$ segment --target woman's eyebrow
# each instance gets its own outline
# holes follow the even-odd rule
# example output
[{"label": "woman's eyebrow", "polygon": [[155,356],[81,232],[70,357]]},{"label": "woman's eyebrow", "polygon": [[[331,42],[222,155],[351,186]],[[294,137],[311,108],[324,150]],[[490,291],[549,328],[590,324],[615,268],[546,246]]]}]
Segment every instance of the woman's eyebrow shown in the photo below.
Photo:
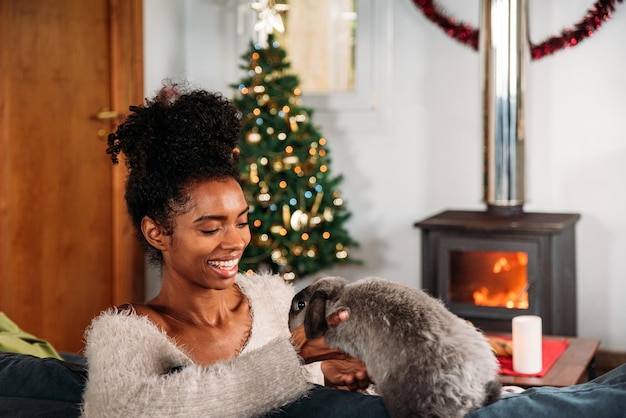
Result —
[{"label": "woman's eyebrow", "polygon": [[[203,215],[193,221],[194,224],[208,220],[223,220],[227,219],[228,215]],[[239,217],[249,212],[249,207],[246,207],[245,209],[240,212],[237,216],[238,217]]]}]

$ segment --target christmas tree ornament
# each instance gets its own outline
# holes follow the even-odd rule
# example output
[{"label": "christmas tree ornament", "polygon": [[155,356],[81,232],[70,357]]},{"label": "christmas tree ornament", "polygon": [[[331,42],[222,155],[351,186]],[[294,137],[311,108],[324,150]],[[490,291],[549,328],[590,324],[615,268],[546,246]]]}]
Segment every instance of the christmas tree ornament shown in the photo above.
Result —
[{"label": "christmas tree ornament", "polygon": [[323,219],[327,222],[333,222],[334,218],[334,211],[328,206],[324,208],[323,213]]},{"label": "christmas tree ornament", "polygon": [[296,117],[292,116],[293,117],[289,117],[289,120],[290,128],[292,132],[297,132],[298,130],[298,126]]},{"label": "christmas tree ornament", "polygon": [[309,215],[305,212],[299,209],[291,213],[290,224],[292,229],[297,232],[302,230],[308,228],[309,224]]},{"label": "christmas tree ornament", "polygon": [[298,163],[300,161],[299,160],[298,156],[294,155],[287,155],[289,156],[285,156],[282,161],[287,168],[291,168],[293,165]]}]

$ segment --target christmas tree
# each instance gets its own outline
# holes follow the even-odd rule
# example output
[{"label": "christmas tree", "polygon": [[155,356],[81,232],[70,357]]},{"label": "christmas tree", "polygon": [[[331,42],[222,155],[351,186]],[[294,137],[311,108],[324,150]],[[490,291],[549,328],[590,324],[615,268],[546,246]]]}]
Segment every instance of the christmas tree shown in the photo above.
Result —
[{"label": "christmas tree", "polygon": [[286,52],[270,33],[266,47],[251,42],[249,50],[241,58],[246,62],[239,67],[247,72],[238,85],[231,85],[237,89],[233,102],[242,114],[242,138],[240,142],[240,168],[243,175],[243,187],[250,206],[249,220],[253,237],[240,264],[243,269],[257,270],[267,268],[289,280],[312,274],[338,263],[355,262],[349,255],[348,248],[357,245],[345,228],[345,222],[350,216],[338,187],[342,180],[342,176],[331,177],[329,151],[326,140],[311,122],[313,110],[302,106],[298,77],[290,72]]}]

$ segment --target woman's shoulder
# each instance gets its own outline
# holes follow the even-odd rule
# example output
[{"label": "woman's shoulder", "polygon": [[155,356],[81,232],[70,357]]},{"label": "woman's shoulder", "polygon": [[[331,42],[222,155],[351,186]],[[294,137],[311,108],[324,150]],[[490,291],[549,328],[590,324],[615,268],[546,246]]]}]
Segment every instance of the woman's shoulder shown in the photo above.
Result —
[{"label": "woman's shoulder", "polygon": [[242,273],[237,276],[236,283],[248,297],[253,299],[258,298],[264,299],[267,298],[275,298],[280,300],[291,299],[295,293],[292,284],[282,279],[279,274],[267,273]]},{"label": "woman's shoulder", "polygon": [[95,338],[105,338],[109,335],[114,335],[118,337],[125,334],[129,334],[129,338],[135,338],[139,335],[146,337],[156,338],[162,334],[155,323],[146,314],[148,308],[144,305],[134,304],[125,304],[123,305],[111,307],[103,311],[92,320],[86,331],[86,336],[87,340]]}]

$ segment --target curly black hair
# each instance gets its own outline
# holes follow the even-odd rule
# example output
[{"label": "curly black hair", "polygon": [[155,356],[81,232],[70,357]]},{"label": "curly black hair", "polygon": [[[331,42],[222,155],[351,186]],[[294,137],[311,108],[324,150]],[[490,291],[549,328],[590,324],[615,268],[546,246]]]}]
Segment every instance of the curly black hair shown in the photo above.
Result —
[{"label": "curly black hair", "polygon": [[148,244],[141,231],[141,223],[144,216],[148,216],[168,234],[173,233],[173,216],[183,210],[189,198],[187,190],[191,186],[205,180],[233,178],[240,181],[240,174],[237,167],[238,155],[238,144],[241,126],[239,113],[229,100],[220,94],[201,90],[188,90],[177,84],[164,85],[154,99],[147,99],[143,105],[130,107],[131,113],[115,132],[108,136],[108,152],[114,164],[118,164],[118,155],[123,152],[129,173],[126,182],[125,198],[132,223],[151,262],[158,264],[162,262],[161,252]]}]

